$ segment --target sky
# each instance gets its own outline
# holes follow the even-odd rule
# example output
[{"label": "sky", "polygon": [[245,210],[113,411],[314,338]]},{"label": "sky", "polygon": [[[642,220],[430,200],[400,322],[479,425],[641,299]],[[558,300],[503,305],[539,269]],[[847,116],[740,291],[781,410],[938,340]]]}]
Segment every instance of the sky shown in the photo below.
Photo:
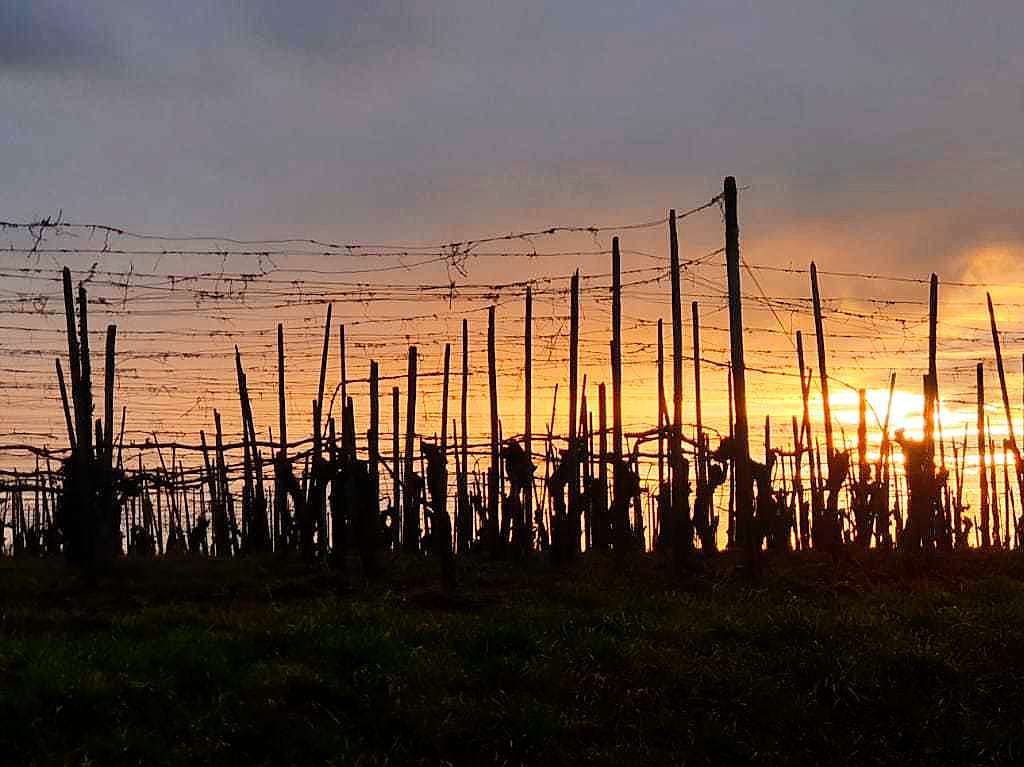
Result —
[{"label": "sky", "polygon": [[865,2],[482,2],[467,0],[333,3],[326,0],[206,2],[4,0],[0,5],[0,94],[3,98],[0,209],[8,220],[45,216],[60,208],[77,219],[112,221],[167,231],[323,232],[356,240],[463,236],[516,222],[545,222],[551,214],[661,209],[670,198],[699,199],[729,173],[751,186],[761,233],[808,230],[825,222],[852,233],[871,227],[901,241],[924,226],[935,231],[926,246],[906,242],[916,264],[952,257],[963,244],[998,236],[1019,241],[1024,225],[1014,213],[1024,147],[1024,49],[1020,45],[1024,8],[1014,0]]},{"label": "sky", "polygon": [[[1010,339],[1024,281],[1024,221],[1018,195],[1024,173],[1024,4],[1013,0],[860,2],[558,2],[249,0],[245,2],[0,0],[0,221],[30,221],[62,212],[65,219],[175,235],[213,233],[251,240],[292,236],[365,243],[441,242],[562,224],[603,225],[651,220],[710,200],[730,173],[740,180],[743,256],[754,264],[805,268],[813,258],[821,269],[992,283]],[[889,373],[910,353],[919,369],[926,285],[843,280],[825,275],[825,293],[854,314],[829,315],[838,375],[883,401]],[[991,360],[982,290],[963,285],[942,294],[943,365],[949,367],[950,405],[971,417],[974,358]],[[608,238],[603,235],[523,245],[577,253],[597,247],[601,262],[578,254],[535,261],[484,259],[468,264],[466,275],[441,264],[415,272],[402,283],[521,279],[528,275],[605,274]],[[668,317],[666,285],[657,303],[639,287],[625,305],[639,360],[629,382],[650,395],[654,317]],[[792,330],[808,327],[808,315],[777,304],[775,313],[749,307],[750,325],[787,332],[749,339],[752,364],[768,368],[779,351],[792,356]],[[186,319],[123,317],[121,328],[272,327],[266,301],[226,324],[196,302]],[[405,341],[427,334],[429,367],[438,367],[440,337],[457,342],[460,315],[401,325],[390,372],[399,373]],[[73,252],[43,263],[55,269],[47,283],[5,277],[7,294],[59,296],[58,259],[82,273],[98,258]],[[624,233],[624,269],[648,267],[650,254],[665,257],[666,233],[661,228]],[[101,258],[112,269],[184,273],[210,268],[209,258]],[[708,252],[722,244],[715,210],[682,226],[684,259]],[[316,338],[324,307],[307,308],[292,318],[307,339],[298,379],[310,386],[319,356]],[[762,271],[757,291],[806,301],[807,278]],[[24,408],[31,376],[49,376],[52,359],[14,359],[23,392],[6,401]],[[778,386],[755,378],[753,423],[774,410]],[[722,283],[721,264],[708,263],[683,289]],[[585,303],[585,320],[607,329],[607,303]],[[38,266],[38,259],[12,253],[0,257],[4,269]],[[370,286],[390,287],[398,278],[386,271],[362,277]],[[724,360],[723,336],[709,329],[708,354]],[[17,348],[23,331],[0,329],[0,348]],[[710,300],[706,325],[725,327],[720,304]],[[39,317],[35,333],[56,332],[60,317]],[[252,373],[256,391],[273,380],[269,365]],[[513,332],[522,310],[503,314],[500,329]],[[838,392],[847,420],[856,406],[849,389]],[[921,391],[913,376],[899,383],[911,401]],[[607,380],[606,357],[595,361],[591,380]],[[206,422],[217,395],[212,392],[196,411]],[[258,369],[270,345],[249,349]],[[230,356],[220,405],[230,401]],[[605,337],[594,338],[595,360],[607,350]],[[522,385],[512,365],[505,392]],[[893,299],[890,306],[863,303],[869,296]],[[177,405],[162,416],[161,429],[182,410]],[[800,390],[786,381],[788,406]],[[128,337],[126,351],[145,351]]]}]

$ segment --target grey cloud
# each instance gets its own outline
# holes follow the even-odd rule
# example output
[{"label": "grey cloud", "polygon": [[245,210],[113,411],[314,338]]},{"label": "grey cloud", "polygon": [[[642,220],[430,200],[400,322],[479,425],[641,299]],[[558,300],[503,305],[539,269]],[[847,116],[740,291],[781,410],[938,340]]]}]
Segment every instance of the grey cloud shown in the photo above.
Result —
[{"label": "grey cloud", "polygon": [[118,70],[122,63],[121,49],[113,27],[104,20],[100,10],[71,2],[50,2],[46,0],[1,0],[0,5],[0,71],[20,73],[71,74],[77,73],[90,75]]},{"label": "grey cloud", "polygon": [[415,0],[400,0],[396,2],[381,2],[373,0],[349,0],[345,2],[332,2],[328,0],[298,0],[294,2],[281,2],[277,0],[259,0],[255,2],[241,2],[235,10],[242,26],[250,32],[259,44],[266,44],[291,52],[346,61],[357,61],[379,54],[388,55],[396,50],[430,43],[430,15]]}]

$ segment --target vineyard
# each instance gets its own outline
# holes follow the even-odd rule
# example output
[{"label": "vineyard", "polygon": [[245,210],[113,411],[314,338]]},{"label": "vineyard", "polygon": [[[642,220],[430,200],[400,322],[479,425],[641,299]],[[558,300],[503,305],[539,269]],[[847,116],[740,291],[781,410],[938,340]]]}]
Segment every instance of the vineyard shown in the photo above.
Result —
[{"label": "vineyard", "polygon": [[55,218],[0,224],[10,246],[0,254],[3,435],[0,439],[0,754],[16,764],[625,764],[1014,764],[1020,751],[1021,593],[1022,410],[1011,395],[1024,380],[1014,363],[1023,328],[1014,324],[1016,285],[1006,261],[970,258],[952,279],[854,270],[829,258],[788,265],[750,229],[740,249],[740,192],[731,176],[710,200],[632,224],[557,226],[459,241],[396,245],[151,234]]},{"label": "vineyard", "polygon": [[[625,224],[558,226],[460,241],[405,245],[153,235],[55,217],[27,223],[0,222],[9,245],[0,255],[4,417],[0,490],[3,554],[16,558],[58,556],[83,565],[120,558],[240,557],[270,553],[347,568],[352,557],[372,577],[392,553],[423,554],[437,561],[446,587],[455,588],[458,558],[476,550],[499,560],[545,556],[560,564],[591,550],[668,552],[681,572],[697,557],[735,549],[752,566],[765,551],[881,549],[906,551],[1019,548],[1024,475],[1017,435],[1023,427],[1011,393],[1022,378],[1013,366],[1020,327],[1004,327],[1017,284],[973,279],[969,268],[956,279],[758,264],[740,254],[738,190],[731,176],[710,200],[658,219]],[[555,271],[570,262],[586,265],[565,276]],[[834,283],[850,294],[828,295]]]}]

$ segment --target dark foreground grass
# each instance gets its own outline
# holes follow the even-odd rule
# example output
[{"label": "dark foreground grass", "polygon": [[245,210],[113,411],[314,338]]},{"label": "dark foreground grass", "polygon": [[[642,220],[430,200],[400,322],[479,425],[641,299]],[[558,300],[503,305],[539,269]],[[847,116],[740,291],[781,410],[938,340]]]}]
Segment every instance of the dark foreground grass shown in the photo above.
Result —
[{"label": "dark foreground grass", "polygon": [[326,573],[272,563],[127,563],[90,585],[56,563],[0,563],[0,764],[807,764],[1023,764],[1024,748],[1024,571],[1015,558],[969,556],[937,562],[927,578],[878,558],[838,566],[812,557],[773,563],[759,585],[735,577],[727,560],[678,585],[656,560],[590,560],[559,574],[536,564],[528,571],[481,563],[464,567],[460,594],[446,597],[433,586],[433,568],[398,564],[380,584],[345,583]]}]

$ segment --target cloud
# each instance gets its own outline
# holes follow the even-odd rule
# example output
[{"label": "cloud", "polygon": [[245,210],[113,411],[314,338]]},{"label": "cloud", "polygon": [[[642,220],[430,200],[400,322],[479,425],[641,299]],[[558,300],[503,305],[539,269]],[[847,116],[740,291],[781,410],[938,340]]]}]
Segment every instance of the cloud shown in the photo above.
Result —
[{"label": "cloud", "polygon": [[348,59],[413,46],[425,41],[427,33],[426,18],[413,0],[401,0],[397,2],[376,2],[372,0],[351,0],[341,3],[328,0],[302,0],[285,3],[274,0],[242,3],[238,10],[243,22],[258,41],[290,51],[314,55],[336,55]]},{"label": "cloud", "polygon": [[119,69],[122,63],[121,49],[112,28],[95,8],[90,10],[76,3],[48,2],[44,0],[0,0],[0,71],[19,73],[70,74],[96,74]]}]

